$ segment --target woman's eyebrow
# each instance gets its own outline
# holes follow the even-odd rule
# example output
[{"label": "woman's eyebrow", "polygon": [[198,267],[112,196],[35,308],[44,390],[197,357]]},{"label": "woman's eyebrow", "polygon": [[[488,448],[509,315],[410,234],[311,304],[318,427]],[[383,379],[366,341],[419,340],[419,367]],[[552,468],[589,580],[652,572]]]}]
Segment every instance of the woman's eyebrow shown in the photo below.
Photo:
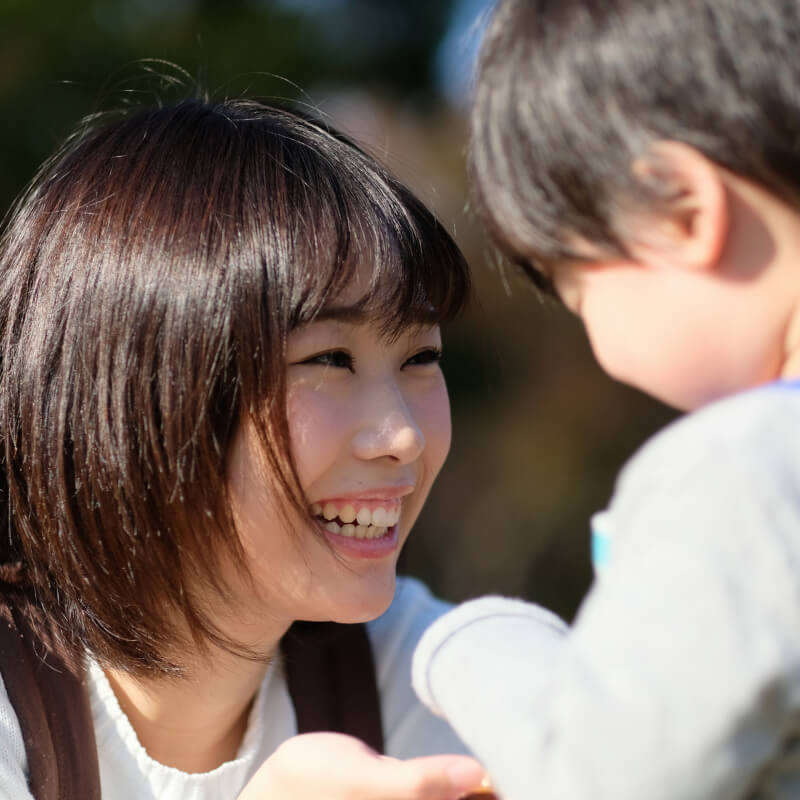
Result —
[{"label": "woman's eyebrow", "polygon": [[338,321],[353,324],[360,324],[369,321],[369,316],[361,303],[355,305],[347,305],[327,306],[321,309],[317,315],[313,318],[312,322],[329,321]]},{"label": "woman's eyebrow", "polygon": [[[310,322],[335,321],[355,325],[375,322],[376,318],[380,319],[382,315],[376,315],[375,311],[369,309],[364,303],[358,303],[351,305],[337,305],[323,307]],[[440,316],[433,307],[418,310],[407,320],[410,325],[416,324],[422,327],[439,325]]]}]

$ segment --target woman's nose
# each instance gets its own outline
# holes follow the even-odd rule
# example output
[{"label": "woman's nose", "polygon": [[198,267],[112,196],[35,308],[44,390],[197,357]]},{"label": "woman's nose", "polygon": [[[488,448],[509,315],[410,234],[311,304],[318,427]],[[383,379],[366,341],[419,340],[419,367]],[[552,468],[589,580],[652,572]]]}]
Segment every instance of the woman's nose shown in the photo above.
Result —
[{"label": "woman's nose", "polygon": [[373,459],[388,457],[401,463],[410,463],[420,456],[425,446],[425,437],[405,399],[400,391],[396,389],[393,391],[380,393],[367,402],[362,410],[362,416],[353,440],[353,448],[355,456],[362,459]]}]

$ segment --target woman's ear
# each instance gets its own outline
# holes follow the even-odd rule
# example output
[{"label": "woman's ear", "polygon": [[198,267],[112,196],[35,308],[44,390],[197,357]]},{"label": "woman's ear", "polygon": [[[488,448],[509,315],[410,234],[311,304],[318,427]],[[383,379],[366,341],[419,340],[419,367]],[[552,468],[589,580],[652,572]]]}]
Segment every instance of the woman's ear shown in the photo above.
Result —
[{"label": "woman's ear", "polygon": [[646,263],[680,267],[693,270],[711,270],[717,267],[727,238],[729,223],[729,198],[722,171],[715,163],[691,146],[675,141],[659,141],[633,162],[631,169],[635,178],[657,198],[649,210],[627,213],[631,234],[627,237],[632,255]]}]

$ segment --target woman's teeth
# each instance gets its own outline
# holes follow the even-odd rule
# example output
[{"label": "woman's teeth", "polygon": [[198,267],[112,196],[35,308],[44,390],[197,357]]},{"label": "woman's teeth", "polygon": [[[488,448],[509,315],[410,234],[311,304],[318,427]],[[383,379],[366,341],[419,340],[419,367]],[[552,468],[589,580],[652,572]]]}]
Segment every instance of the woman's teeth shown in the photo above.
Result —
[{"label": "woman's teeth", "polygon": [[358,508],[350,503],[340,507],[330,502],[324,505],[318,504],[313,504],[311,509],[313,514],[326,522],[324,526],[330,533],[362,539],[370,539],[379,538],[385,535],[388,529],[397,524],[400,514],[400,507],[386,509],[382,507],[371,509],[363,507]]}]

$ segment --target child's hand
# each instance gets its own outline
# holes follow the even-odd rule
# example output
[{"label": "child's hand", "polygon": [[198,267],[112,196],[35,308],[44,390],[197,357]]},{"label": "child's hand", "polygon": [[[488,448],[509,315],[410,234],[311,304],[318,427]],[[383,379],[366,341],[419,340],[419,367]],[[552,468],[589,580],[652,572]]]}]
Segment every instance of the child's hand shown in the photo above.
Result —
[{"label": "child's hand", "polygon": [[264,763],[239,796],[238,800],[267,800],[272,797],[290,800],[405,800],[454,800],[478,789],[485,776],[483,769],[473,758],[457,755],[443,755],[412,759],[404,761],[379,755],[356,738],[335,733],[313,733],[295,736],[285,742]]}]

